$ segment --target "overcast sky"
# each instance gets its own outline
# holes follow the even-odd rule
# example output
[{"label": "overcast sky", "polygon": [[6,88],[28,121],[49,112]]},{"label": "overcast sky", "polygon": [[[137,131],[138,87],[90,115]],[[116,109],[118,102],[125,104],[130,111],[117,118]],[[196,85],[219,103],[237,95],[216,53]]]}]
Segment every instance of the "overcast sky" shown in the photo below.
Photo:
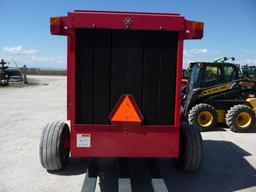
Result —
[{"label": "overcast sky", "polygon": [[0,58],[8,60],[15,60],[18,65],[26,64],[31,67],[58,68],[66,68],[66,38],[59,36],[51,36],[49,30],[49,18],[52,16],[62,16],[75,9],[122,11],[156,12],[177,13],[184,15],[186,19],[202,21],[205,23],[205,31],[203,40],[190,40],[185,42],[184,59],[184,66],[187,66],[190,61],[211,61],[215,58],[226,56],[232,56],[236,57],[236,62],[244,64],[256,65],[256,1],[252,0],[216,0],[212,1],[200,0],[121,0],[45,0],[41,1],[31,0],[0,0]]}]

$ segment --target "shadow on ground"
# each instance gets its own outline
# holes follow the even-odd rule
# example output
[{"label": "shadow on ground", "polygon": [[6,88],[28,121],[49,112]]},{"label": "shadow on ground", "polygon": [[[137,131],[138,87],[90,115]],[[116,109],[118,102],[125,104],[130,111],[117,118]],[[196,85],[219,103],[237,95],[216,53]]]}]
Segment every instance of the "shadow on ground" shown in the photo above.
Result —
[{"label": "shadow on ground", "polygon": [[[106,192],[125,191],[143,192],[158,191],[166,191],[183,192],[191,191],[202,192],[209,191],[228,192],[245,189],[251,187],[256,186],[256,170],[245,160],[244,156],[250,156],[250,154],[231,142],[223,141],[218,141],[204,140],[204,159],[201,167],[199,171],[195,173],[185,173],[176,169],[172,159],[156,159],[150,158],[146,159],[142,158],[102,158],[95,160],[97,165],[97,174],[99,178],[101,191]],[[57,173],[60,175],[74,175],[84,173],[86,172],[87,165],[87,160],[81,160],[77,159],[71,161],[64,171]],[[82,192],[85,185],[82,186]]]},{"label": "shadow on ground", "polygon": [[196,192],[205,191],[219,191],[217,192],[223,191],[227,192],[245,189],[251,187],[256,186],[256,172],[254,168],[245,160],[244,156],[248,156],[252,155],[231,142],[223,141],[218,141],[204,140],[204,158],[203,163],[201,169],[197,173],[191,174],[187,174],[179,171],[172,166],[168,170],[168,165],[170,165],[170,160],[164,159],[157,159],[159,167],[162,172],[162,176],[169,191],[198,191]]},{"label": "shadow on ground", "polygon": [[88,158],[71,158],[67,163],[64,169],[60,171],[47,171],[51,174],[67,176],[68,175],[80,175],[86,173],[88,166]]},{"label": "shadow on ground", "polygon": [[[228,128],[225,126],[221,127],[218,127],[215,129],[203,131],[200,132],[226,132],[226,131],[231,129],[229,128]],[[237,134],[250,133],[256,133],[256,128],[252,128],[252,129],[247,130],[244,132],[237,132]]]},{"label": "shadow on ground", "polygon": [[214,129],[202,131],[200,132],[225,132],[228,131],[226,130],[230,128],[225,128],[224,127],[224,126],[222,127],[217,127]]},{"label": "shadow on ground", "polygon": [[256,128],[252,129],[250,129],[245,133],[256,133]]}]

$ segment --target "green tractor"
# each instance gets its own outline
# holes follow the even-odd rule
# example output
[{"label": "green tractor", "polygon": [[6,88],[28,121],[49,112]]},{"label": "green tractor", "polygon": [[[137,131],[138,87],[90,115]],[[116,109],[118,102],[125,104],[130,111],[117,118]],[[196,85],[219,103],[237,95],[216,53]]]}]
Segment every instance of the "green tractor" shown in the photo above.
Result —
[{"label": "green tractor", "polygon": [[214,63],[224,63],[229,60],[234,61],[235,59],[235,57],[220,57],[222,58],[218,58],[214,60]]},{"label": "green tractor", "polygon": [[[245,79],[256,80],[256,66],[250,66],[246,65],[239,67],[241,66],[237,64],[237,65],[239,68],[240,69],[240,73],[241,79]],[[235,59],[235,57],[220,57],[222,58],[218,58],[213,61],[216,63],[224,63],[228,61],[229,60],[234,61]]]},{"label": "green tractor", "polygon": [[256,96],[256,81],[248,79],[241,79],[241,72],[238,64],[228,63],[226,58],[225,61],[211,62],[195,62],[190,64],[190,76],[186,90],[186,94],[183,95],[182,102],[182,118],[187,120],[190,124],[195,124],[203,131],[214,129],[220,124],[226,123],[234,132],[245,132],[255,127]]},{"label": "green tractor", "polygon": [[256,66],[251,66],[245,65],[241,67],[241,74],[243,78],[247,79],[256,80]]}]

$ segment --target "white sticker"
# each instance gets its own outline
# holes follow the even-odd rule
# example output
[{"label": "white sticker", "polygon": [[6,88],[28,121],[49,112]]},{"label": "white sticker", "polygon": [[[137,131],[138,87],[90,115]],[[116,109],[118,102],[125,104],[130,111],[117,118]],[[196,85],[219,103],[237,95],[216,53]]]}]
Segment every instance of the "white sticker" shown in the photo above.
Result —
[{"label": "white sticker", "polygon": [[77,134],[77,147],[90,148],[91,146],[91,135],[89,134]]}]

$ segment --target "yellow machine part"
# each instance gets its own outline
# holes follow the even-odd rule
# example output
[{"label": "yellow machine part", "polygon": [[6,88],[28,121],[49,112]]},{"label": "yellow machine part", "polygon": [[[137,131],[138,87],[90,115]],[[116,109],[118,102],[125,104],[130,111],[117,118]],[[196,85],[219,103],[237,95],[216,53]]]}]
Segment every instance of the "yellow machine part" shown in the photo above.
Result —
[{"label": "yellow machine part", "polygon": [[211,113],[208,111],[203,111],[199,113],[198,116],[197,120],[198,124],[202,127],[207,127],[211,125],[213,121],[213,117],[212,113]]},{"label": "yellow machine part", "polygon": [[256,112],[256,98],[249,98],[245,100],[251,105],[254,112]]},{"label": "yellow machine part", "polygon": [[250,125],[252,121],[251,115],[247,112],[243,112],[239,113],[235,120],[236,120],[236,124],[241,128],[246,128],[244,129],[248,128],[249,124]]},{"label": "yellow machine part", "polygon": [[225,110],[216,110],[217,114],[217,122],[220,123],[225,123],[225,116],[227,111]]},{"label": "yellow machine part", "polygon": [[[217,114],[218,123],[225,123],[225,115],[226,117],[227,110],[216,110]],[[247,101],[251,106],[254,112],[256,113],[256,98],[250,98],[246,99],[246,103]]]}]

